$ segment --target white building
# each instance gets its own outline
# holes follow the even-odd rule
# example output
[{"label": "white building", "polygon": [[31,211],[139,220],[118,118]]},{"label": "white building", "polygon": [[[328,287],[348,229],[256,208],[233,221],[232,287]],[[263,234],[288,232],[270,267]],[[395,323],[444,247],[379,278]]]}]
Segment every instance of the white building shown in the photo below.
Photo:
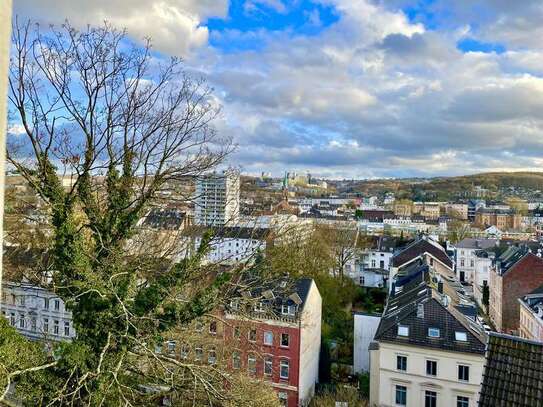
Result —
[{"label": "white building", "polygon": [[370,405],[375,406],[446,407],[452,406],[468,407],[477,405],[484,364],[486,338],[483,329],[459,312],[454,306],[453,295],[447,285],[447,280],[432,272],[428,265],[423,264],[417,268],[413,268],[410,274],[402,276],[394,281],[394,289],[388,301],[373,342],[369,345],[370,361]]},{"label": "white building", "polygon": [[25,283],[19,283],[5,282],[2,288],[2,301],[1,306],[2,314],[22,335],[34,340],[51,340],[55,341],[70,340],[77,335],[73,327],[71,312],[65,308],[64,302],[54,294],[40,287]]},{"label": "white building", "polygon": [[196,225],[215,226],[231,225],[237,222],[239,217],[240,183],[240,173],[236,170],[231,169],[219,174],[214,173],[203,175],[197,179],[196,184],[194,203],[195,203],[194,217]]},{"label": "white building", "polygon": [[478,280],[475,273],[476,271],[476,264],[478,257],[476,253],[481,250],[485,250],[493,248],[497,246],[499,242],[497,239],[467,238],[459,242],[455,246],[456,274],[458,279],[462,282],[473,283]]},{"label": "white building", "polygon": [[354,373],[369,372],[370,368],[369,357],[369,347],[374,337],[380,322],[380,315],[375,315],[360,313],[354,313],[354,320],[353,363]]},{"label": "white building", "polygon": [[[264,255],[268,242],[272,235],[269,229],[265,229],[237,227],[223,227],[207,229],[213,236],[210,241],[210,249],[204,261],[209,263],[232,264],[243,262],[253,262],[258,254]],[[195,233],[188,237],[188,250],[191,255],[199,248],[203,237],[203,230],[196,230]]]}]

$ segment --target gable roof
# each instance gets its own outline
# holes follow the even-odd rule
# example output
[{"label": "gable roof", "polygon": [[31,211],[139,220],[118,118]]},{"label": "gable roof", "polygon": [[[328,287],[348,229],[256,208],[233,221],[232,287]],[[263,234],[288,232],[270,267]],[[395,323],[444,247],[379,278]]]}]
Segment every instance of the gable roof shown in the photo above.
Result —
[{"label": "gable roof", "polygon": [[465,238],[456,244],[456,247],[462,249],[488,249],[493,247],[497,245],[498,241],[497,239],[486,239],[482,238],[480,239],[474,238]]},{"label": "gable roof", "polygon": [[[467,318],[453,306],[447,306],[443,304],[444,296],[435,290],[435,283],[432,279],[428,265],[424,264],[414,268],[409,274],[401,276],[396,280],[375,336],[375,340],[380,341],[438,349],[445,351],[450,351],[467,353],[484,354],[485,346],[485,339],[483,331]],[[440,330],[440,338],[428,338],[428,328],[436,328]],[[409,327],[409,333],[407,337],[398,336],[398,325]],[[456,341],[455,332],[466,332],[467,341]]]},{"label": "gable roof", "polygon": [[479,402],[479,407],[543,407],[543,344],[504,334],[490,333],[487,346],[486,359]]},{"label": "gable roof", "polygon": [[453,263],[443,247],[437,243],[424,238],[420,238],[395,255],[392,260],[393,267],[400,267],[418,258],[427,253],[452,270],[453,266]]}]

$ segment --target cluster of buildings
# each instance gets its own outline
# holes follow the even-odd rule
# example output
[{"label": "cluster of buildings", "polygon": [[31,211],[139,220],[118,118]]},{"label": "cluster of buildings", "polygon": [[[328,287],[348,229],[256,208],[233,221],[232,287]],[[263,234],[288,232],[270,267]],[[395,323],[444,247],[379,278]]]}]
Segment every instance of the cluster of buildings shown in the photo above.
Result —
[{"label": "cluster of buildings", "polygon": [[[543,337],[537,336],[541,331],[543,311],[543,286],[541,282],[541,268],[543,264],[539,243],[465,239],[454,246],[445,247],[425,235],[395,252],[390,262],[389,296],[384,312],[379,315],[356,313],[354,317],[354,371],[368,372],[370,379],[370,405],[431,407],[442,406],[542,406]],[[473,287],[481,282],[487,287],[483,308],[475,297]],[[488,267],[483,270],[478,263],[479,258],[484,259]],[[521,390],[523,380],[527,380],[525,390]],[[490,255],[482,256],[480,251],[487,251]]]}]

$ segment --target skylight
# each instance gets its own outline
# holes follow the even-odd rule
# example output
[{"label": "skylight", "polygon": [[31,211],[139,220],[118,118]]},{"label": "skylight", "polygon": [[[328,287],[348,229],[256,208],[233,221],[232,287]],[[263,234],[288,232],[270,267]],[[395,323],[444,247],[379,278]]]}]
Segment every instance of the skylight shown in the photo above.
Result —
[{"label": "skylight", "polygon": [[428,336],[432,338],[439,338],[440,336],[440,330],[437,328],[428,328]]},{"label": "skylight", "polygon": [[402,336],[407,337],[409,336],[409,327],[407,326],[399,325],[398,328],[398,336]]},{"label": "skylight", "polygon": [[455,340],[465,342],[467,341],[467,333],[465,332],[455,331]]}]

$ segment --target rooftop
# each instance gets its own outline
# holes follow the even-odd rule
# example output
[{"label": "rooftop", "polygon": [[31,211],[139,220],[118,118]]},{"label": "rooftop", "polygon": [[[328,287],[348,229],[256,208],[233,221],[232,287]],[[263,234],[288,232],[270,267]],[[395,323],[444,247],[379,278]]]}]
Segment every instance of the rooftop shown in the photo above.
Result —
[{"label": "rooftop", "polygon": [[487,346],[486,363],[484,371],[479,403],[479,407],[543,407],[543,343],[534,342],[517,337],[495,333],[490,333]]}]

